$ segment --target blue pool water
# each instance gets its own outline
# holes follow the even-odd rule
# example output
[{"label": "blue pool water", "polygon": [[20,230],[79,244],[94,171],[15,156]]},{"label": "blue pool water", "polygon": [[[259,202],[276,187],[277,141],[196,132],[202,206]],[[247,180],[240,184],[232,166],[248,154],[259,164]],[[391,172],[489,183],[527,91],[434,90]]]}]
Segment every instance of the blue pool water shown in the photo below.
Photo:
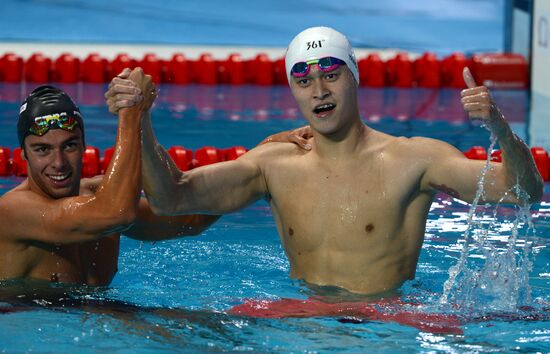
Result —
[{"label": "blue pool water", "polygon": [[[549,240],[550,228],[550,185],[546,183],[544,201],[531,209],[534,231],[521,224],[514,252],[520,262],[526,245],[530,248],[531,269],[519,263],[518,270],[508,267],[508,272],[520,274],[527,269],[528,283],[515,288],[502,284],[498,269],[485,278],[489,287],[512,295],[508,297],[471,296],[456,290],[451,301],[453,309],[438,303],[450,268],[460,257],[460,242],[466,229],[469,206],[444,195],[438,195],[431,209],[416,278],[403,286],[403,299],[423,304],[421,312],[452,312],[467,319],[462,327],[464,334],[434,334],[391,322],[365,321],[340,321],[336,318],[254,319],[227,315],[225,311],[247,299],[306,298],[313,294],[302,283],[288,277],[289,266],[281,246],[268,204],[259,202],[239,212],[225,216],[201,236],[155,243],[143,243],[123,238],[118,272],[110,288],[81,295],[92,300],[111,299],[134,304],[109,310],[99,307],[51,309],[40,307],[0,315],[0,352],[88,352],[109,351],[124,353],[239,351],[270,352],[491,352],[550,352],[550,332],[548,325],[550,302]],[[269,134],[304,124],[286,87],[163,86],[153,115],[158,137],[165,146],[182,145],[193,149],[208,145],[222,148],[237,145],[252,147]],[[361,113],[367,124],[391,134],[408,136],[419,135],[443,139],[464,150],[473,145],[489,146],[489,137],[484,129],[467,121],[460,107],[457,90],[434,90],[360,89]],[[79,85],[65,87],[81,104],[86,119],[87,144],[105,149],[114,143],[116,119],[108,114],[102,99],[104,86]],[[509,205],[497,208],[479,208],[478,217],[488,225],[488,245],[498,254],[505,254],[517,210]],[[0,145],[16,147],[15,124],[20,101],[31,88],[19,85],[2,85],[0,89]],[[500,91],[495,96],[519,137],[526,138],[527,94],[522,91]],[[474,272],[487,264],[509,266],[513,259],[498,259],[495,255],[473,252],[468,265]],[[0,189],[2,193],[16,185],[19,179],[0,178]]]}]

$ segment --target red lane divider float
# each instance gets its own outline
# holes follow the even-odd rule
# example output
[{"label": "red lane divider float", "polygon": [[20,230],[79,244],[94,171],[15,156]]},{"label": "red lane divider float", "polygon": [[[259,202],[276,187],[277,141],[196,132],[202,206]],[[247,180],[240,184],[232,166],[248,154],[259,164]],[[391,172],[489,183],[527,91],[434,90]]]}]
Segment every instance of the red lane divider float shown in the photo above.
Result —
[{"label": "red lane divider float", "polygon": [[[228,161],[236,159],[247,151],[246,147],[238,146],[222,149],[211,147],[203,147],[198,149],[194,152],[181,146],[174,146],[168,149],[168,152],[178,168],[183,171],[187,171],[194,168],[224,161]],[[100,150],[95,147],[87,147],[83,155],[82,162],[82,177],[91,177],[105,173],[114,153],[114,147],[106,148],[102,156],[100,156]],[[15,148],[12,153],[10,148],[4,147],[0,147],[0,176],[27,176],[27,164],[21,154],[21,148]]]},{"label": "red lane divider float", "polygon": [[[81,82],[94,83],[103,83],[107,82],[127,67],[141,66],[146,73],[151,75],[156,83],[188,84],[195,83],[208,85],[223,84],[231,84],[235,85],[250,84],[261,85],[288,84],[286,76],[284,58],[272,60],[263,52],[250,59],[243,59],[240,54],[233,53],[223,60],[216,60],[211,53],[204,53],[196,60],[188,59],[183,53],[176,53],[168,60],[159,59],[154,53],[147,53],[141,59],[133,58],[125,53],[120,53],[111,62],[97,53],[92,53],[82,60],[68,53],[64,53],[54,60],[38,52],[33,54],[26,60],[13,53],[5,53],[0,59],[0,81],[15,83],[23,81],[38,83],[53,82],[70,83]],[[399,53],[384,62],[376,52],[358,60],[361,85],[372,87],[392,86],[402,88],[416,87],[437,88],[444,87],[465,88],[461,72],[465,66],[470,67],[476,81],[489,87],[523,89],[528,88],[528,64],[523,56],[516,54],[477,54],[469,58],[461,53],[454,53],[439,60],[435,54],[427,52],[413,59],[406,53]]]},{"label": "red lane divider float", "polygon": [[[183,171],[187,171],[195,168],[219,162],[234,160],[248,151],[246,148],[241,146],[236,146],[224,149],[208,146],[197,149],[195,152],[182,146],[173,146],[166,150],[178,168]],[[105,149],[102,156],[100,156],[100,150],[95,147],[87,147],[83,155],[82,164],[82,177],[91,177],[105,173],[112,158],[114,151],[113,147]],[[12,153],[10,148],[4,147],[0,147],[0,176],[27,176],[27,165],[21,154],[21,148],[14,148]],[[540,147],[533,147],[530,149],[538,170],[545,182],[550,180],[550,158],[548,152],[544,149]],[[474,146],[463,153],[467,158],[477,160],[487,160],[487,152],[483,146]],[[491,153],[491,161],[500,162],[502,161],[500,149]]]},{"label": "red lane divider float", "polygon": [[[545,182],[550,181],[550,158],[548,152],[544,148],[540,147],[532,147],[530,150],[533,157],[538,170],[542,177]],[[479,160],[486,160],[488,156],[487,157],[487,152],[484,147],[480,146],[472,146],[468,151],[463,152],[466,157],[470,159]],[[491,153],[491,161],[498,162],[502,162],[502,153],[500,150],[496,150]]]}]

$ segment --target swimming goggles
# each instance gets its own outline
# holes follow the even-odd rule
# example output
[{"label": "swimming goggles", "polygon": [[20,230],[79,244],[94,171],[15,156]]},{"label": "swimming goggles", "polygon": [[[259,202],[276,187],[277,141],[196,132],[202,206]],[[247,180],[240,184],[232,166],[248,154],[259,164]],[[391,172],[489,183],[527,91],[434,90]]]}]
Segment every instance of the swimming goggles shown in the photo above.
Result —
[{"label": "swimming goggles", "polygon": [[49,131],[53,124],[55,124],[60,128],[67,131],[71,131],[78,125],[78,121],[74,118],[70,116],[65,112],[36,117],[32,124],[29,129],[29,132],[35,135],[40,136],[44,135]]},{"label": "swimming goggles", "polygon": [[345,62],[337,58],[331,57],[326,57],[318,59],[303,62],[299,62],[293,65],[291,71],[291,75],[295,77],[303,77],[309,74],[310,69],[312,64],[317,64],[320,70],[324,72],[328,72],[337,69],[341,65],[345,65]]}]

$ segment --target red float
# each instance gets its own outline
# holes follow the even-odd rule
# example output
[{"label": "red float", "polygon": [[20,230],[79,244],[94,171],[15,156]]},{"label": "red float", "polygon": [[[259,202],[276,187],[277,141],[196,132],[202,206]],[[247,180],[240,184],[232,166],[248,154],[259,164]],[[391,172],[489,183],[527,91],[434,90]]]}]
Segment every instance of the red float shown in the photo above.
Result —
[{"label": "red float", "polygon": [[533,157],[538,170],[542,177],[544,181],[550,181],[550,161],[549,156],[547,151],[540,147],[532,147],[530,150]]},{"label": "red float", "polygon": [[463,154],[469,159],[480,160],[486,160],[487,158],[487,153],[484,147],[480,146],[473,146]]},{"label": "red float", "polygon": [[245,70],[244,63],[242,58],[239,54],[234,53],[230,54],[225,63],[225,67],[227,72],[227,77],[228,81],[227,82],[234,85],[241,85],[245,83]]},{"label": "red float", "polygon": [[361,86],[377,87],[381,87],[385,86],[386,68],[386,63],[383,62],[378,54],[372,53],[366,58],[362,59],[358,61],[358,65],[360,78],[360,82]]},{"label": "red float", "polygon": [[209,85],[215,85],[218,81],[217,74],[217,70],[216,63],[213,57],[210,53],[205,53],[200,56],[197,62],[193,64],[196,79],[197,83]]},{"label": "red float", "polygon": [[119,53],[115,58],[115,59],[108,64],[108,80],[110,80],[122,72],[126,68],[132,69],[136,67],[136,60],[131,57],[125,53]]},{"label": "red float", "polygon": [[20,83],[23,79],[23,70],[24,64],[23,59],[19,56],[13,53],[7,53],[2,56],[0,65],[1,71],[1,77],[4,82],[15,83]]},{"label": "red float", "polygon": [[433,88],[439,88],[441,84],[441,74],[440,63],[434,53],[425,53],[414,62],[414,78],[416,82],[418,87]]},{"label": "red float", "polygon": [[22,154],[22,149],[19,147],[14,149],[12,161],[12,173],[17,176],[27,176],[27,165],[26,160],[23,159]]},{"label": "red float", "polygon": [[394,58],[390,59],[387,63],[388,84],[391,86],[403,88],[411,87],[413,82],[412,64],[408,57],[407,53],[398,53]]},{"label": "red float", "polygon": [[247,152],[247,148],[240,146],[234,146],[236,147],[231,147],[226,149],[222,149],[221,152],[222,158],[223,156],[223,161],[228,161],[237,159],[239,157]]},{"label": "red float", "polygon": [[106,82],[107,76],[107,60],[96,53],[90,53],[85,59],[82,63],[81,69],[81,73],[82,81],[88,83],[102,83]]},{"label": "red float", "polygon": [[152,78],[153,82],[157,84],[161,82],[163,62],[153,53],[147,53],[139,63],[139,66],[143,69],[144,73],[150,75]]},{"label": "red float", "polygon": [[82,171],[81,173],[82,177],[92,177],[97,175],[101,173],[100,156],[100,152],[98,148],[94,147],[87,147],[84,152],[82,160]]},{"label": "red float", "polygon": [[4,147],[0,147],[0,176],[6,176],[11,174],[10,162],[11,150],[8,148]]},{"label": "red float", "polygon": [[80,78],[80,59],[76,57],[69,53],[63,53],[55,60],[53,68],[53,81],[61,83],[75,83],[79,82]]},{"label": "red float", "polygon": [[192,168],[193,160],[193,154],[192,150],[185,148],[181,146],[174,146],[168,149],[169,154],[176,165],[181,171],[187,171]]},{"label": "red float", "polygon": [[183,54],[179,53],[175,53],[167,64],[166,82],[176,84],[187,84],[191,81],[190,78],[190,63]]},{"label": "red float", "polygon": [[274,79],[276,84],[285,85],[289,85],[288,78],[286,74],[285,58],[278,58],[274,63]]},{"label": "red float", "polygon": [[48,83],[51,79],[51,75],[52,63],[51,59],[45,56],[41,53],[35,53],[25,62],[25,79],[27,82],[38,83]]},{"label": "red float", "polygon": [[193,167],[198,167],[207,165],[223,161],[218,150],[218,149],[209,146],[203,147],[195,151],[195,166]]},{"label": "red float", "polygon": [[274,82],[274,75],[273,64],[269,58],[266,53],[260,53],[254,59],[255,63],[254,68],[255,72],[254,79],[254,83],[260,85],[272,85]]},{"label": "red float", "polygon": [[454,53],[449,56],[444,58],[441,63],[442,86],[446,87],[459,88],[466,88],[463,78],[463,69],[470,64],[466,57],[461,53]]},{"label": "red float", "polygon": [[518,54],[482,54],[473,56],[472,72],[476,80],[479,85],[484,85],[488,87],[514,89],[526,89],[528,86],[528,63],[522,55]]},{"label": "red float", "polygon": [[502,151],[500,150],[496,150],[491,153],[491,161],[496,162],[502,162]]}]

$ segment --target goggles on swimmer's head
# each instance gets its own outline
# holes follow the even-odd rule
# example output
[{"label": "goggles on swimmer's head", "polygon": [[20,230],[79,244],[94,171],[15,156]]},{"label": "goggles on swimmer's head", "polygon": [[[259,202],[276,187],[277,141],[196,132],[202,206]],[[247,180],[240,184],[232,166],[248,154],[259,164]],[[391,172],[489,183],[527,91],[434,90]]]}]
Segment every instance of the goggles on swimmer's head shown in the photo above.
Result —
[{"label": "goggles on swimmer's head", "polygon": [[67,131],[71,131],[78,125],[78,121],[74,117],[70,116],[65,112],[61,112],[38,117],[34,118],[34,121],[29,128],[29,132],[34,135],[41,136],[47,133],[51,128],[56,128],[52,126],[57,124],[57,127]]},{"label": "goggles on swimmer's head", "polygon": [[301,62],[294,64],[291,70],[291,75],[295,77],[303,77],[307,75],[310,71],[312,64],[317,64],[320,70],[324,72],[328,72],[337,69],[339,66],[347,64],[344,61],[334,57],[323,57],[323,58]]}]

